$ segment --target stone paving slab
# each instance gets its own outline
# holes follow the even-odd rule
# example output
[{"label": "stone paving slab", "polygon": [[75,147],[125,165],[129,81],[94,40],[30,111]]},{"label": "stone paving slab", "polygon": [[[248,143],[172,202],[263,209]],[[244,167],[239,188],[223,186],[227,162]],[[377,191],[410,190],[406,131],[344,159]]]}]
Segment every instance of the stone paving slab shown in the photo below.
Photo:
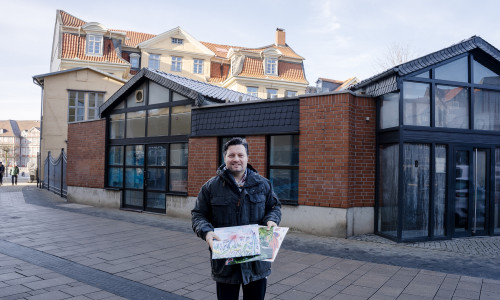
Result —
[{"label": "stone paving slab", "polygon": [[[32,186],[16,187],[1,186],[0,191],[0,218],[3,222],[0,228],[0,265],[0,299],[125,299],[116,290],[116,281],[164,292],[169,295],[191,299],[215,299],[215,283],[210,279],[209,255],[206,244],[192,233],[189,221],[155,215],[66,204],[65,200]],[[460,252],[444,251],[435,248],[364,240],[352,240],[318,237],[290,231],[273,267],[273,272],[269,278],[267,299],[457,299],[462,298],[500,299],[500,263],[495,251],[484,250],[480,257]],[[51,268],[43,264],[42,256],[59,262]],[[27,257],[16,254],[16,250],[30,252],[35,259],[28,261]],[[105,274],[104,279],[97,280],[88,274]],[[481,247],[490,247],[489,243],[480,242]],[[85,271],[90,279],[81,278]]]}]

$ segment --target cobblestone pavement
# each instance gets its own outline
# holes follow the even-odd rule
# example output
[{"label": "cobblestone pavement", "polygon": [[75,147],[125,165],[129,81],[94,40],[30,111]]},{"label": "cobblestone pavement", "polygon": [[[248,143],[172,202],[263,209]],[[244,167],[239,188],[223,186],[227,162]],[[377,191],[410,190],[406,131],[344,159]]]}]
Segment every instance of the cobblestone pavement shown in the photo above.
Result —
[{"label": "cobblestone pavement", "polygon": [[[33,185],[20,182],[18,186],[3,185],[0,191],[0,299],[215,299],[215,285],[210,277],[209,256],[206,244],[192,233],[189,220],[170,218],[160,215],[105,209],[70,203],[47,191],[38,189]],[[321,237],[295,232],[289,232],[269,277],[267,299],[488,299],[500,299],[500,261],[498,237],[472,238],[435,242],[397,244],[377,236],[367,235],[344,239]]]}]

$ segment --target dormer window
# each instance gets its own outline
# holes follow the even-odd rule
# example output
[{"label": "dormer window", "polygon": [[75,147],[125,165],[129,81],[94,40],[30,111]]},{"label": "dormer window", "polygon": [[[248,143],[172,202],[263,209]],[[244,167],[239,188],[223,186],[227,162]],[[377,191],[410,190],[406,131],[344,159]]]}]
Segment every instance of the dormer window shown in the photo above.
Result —
[{"label": "dormer window", "polygon": [[265,71],[266,75],[277,75],[278,59],[276,58],[266,58],[265,61]]},{"label": "dormer window", "polygon": [[102,55],[103,53],[103,36],[101,35],[87,35],[87,55]]},{"label": "dormer window", "polygon": [[139,69],[140,65],[140,60],[139,62],[140,55],[136,53],[132,53],[130,54],[130,58],[131,68],[134,69]]},{"label": "dormer window", "polygon": [[172,38],[172,44],[177,44],[182,45],[183,43],[183,39],[176,38]]}]

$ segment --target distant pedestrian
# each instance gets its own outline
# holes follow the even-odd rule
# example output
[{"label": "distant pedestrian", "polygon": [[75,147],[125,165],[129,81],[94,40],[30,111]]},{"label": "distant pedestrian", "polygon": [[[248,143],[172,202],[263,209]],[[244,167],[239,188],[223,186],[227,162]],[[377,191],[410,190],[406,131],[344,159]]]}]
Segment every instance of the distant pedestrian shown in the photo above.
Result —
[{"label": "distant pedestrian", "polygon": [[0,163],[0,187],[3,183],[3,176],[5,171],[5,167],[2,163],[1,161]]},{"label": "distant pedestrian", "polygon": [[19,168],[18,168],[17,164],[14,164],[14,167],[10,169],[10,174],[12,178],[11,181],[12,179],[12,185],[17,185],[17,181],[19,172]]}]

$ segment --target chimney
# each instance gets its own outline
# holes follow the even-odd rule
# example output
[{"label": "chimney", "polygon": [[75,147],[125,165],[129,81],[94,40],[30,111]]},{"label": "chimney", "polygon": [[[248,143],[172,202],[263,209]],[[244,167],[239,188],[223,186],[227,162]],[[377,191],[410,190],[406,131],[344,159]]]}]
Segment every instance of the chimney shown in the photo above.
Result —
[{"label": "chimney", "polygon": [[285,30],[281,28],[277,28],[276,31],[276,40],[275,44],[278,46],[284,46],[286,45]]}]

